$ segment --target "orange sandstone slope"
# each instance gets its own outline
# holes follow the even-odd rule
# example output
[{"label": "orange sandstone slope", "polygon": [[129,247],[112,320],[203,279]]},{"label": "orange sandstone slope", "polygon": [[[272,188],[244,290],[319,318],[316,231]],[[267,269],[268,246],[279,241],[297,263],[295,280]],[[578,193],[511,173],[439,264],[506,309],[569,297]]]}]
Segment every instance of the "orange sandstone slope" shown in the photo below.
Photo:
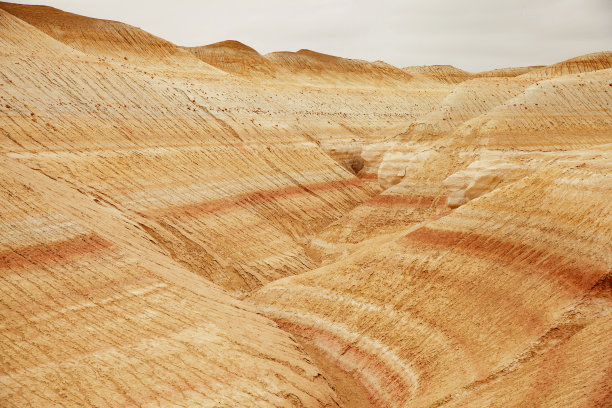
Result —
[{"label": "orange sandstone slope", "polygon": [[[303,85],[330,86],[342,88],[350,87],[405,88],[412,88],[418,83],[431,84],[402,70],[380,61],[374,62],[342,58],[303,49],[296,52],[275,52],[265,55],[261,55],[255,50],[237,41],[225,41],[205,46],[187,48],[203,61],[226,72],[269,82],[273,81],[285,83],[298,83]],[[454,83],[449,81],[440,81],[445,84]]]},{"label": "orange sandstone slope", "polygon": [[550,167],[464,205],[448,216],[426,223],[378,245],[369,245],[325,267],[266,285],[251,297],[268,316],[344,370],[358,379],[376,406],[395,407],[487,406],[539,406],[605,407],[612,403],[610,390],[610,339],[603,334],[610,329],[612,253],[609,237],[612,232],[612,208],[608,198],[611,193],[610,160],[604,171]]},{"label": "orange sandstone slope", "polygon": [[402,69],[412,75],[429,79],[438,82],[458,84],[471,79],[480,78],[510,78],[529,73],[544,66],[516,67],[495,69],[476,73],[472,73],[462,70],[450,65],[433,65],[429,66],[410,66]]},{"label": "orange sandstone slope", "polygon": [[1,407],[46,406],[259,406],[335,406],[337,397],[301,348],[277,326],[208,281],[198,277],[168,257],[135,222],[113,208],[103,207],[65,182],[55,181],[3,155],[0,159],[0,199],[3,204],[0,214],[0,323],[2,335],[0,339],[0,403]]},{"label": "orange sandstone slope", "polygon": [[[177,73],[169,69],[159,73],[71,49],[5,11],[1,12],[3,85],[0,89],[2,152],[55,179],[61,178],[100,201],[140,218],[144,228],[183,266],[240,295],[273,279],[308,270],[317,265],[303,249],[313,235],[345,212],[376,192],[353,174],[360,168],[361,143],[381,133],[393,133],[400,124],[429,110],[449,91],[445,88],[407,90],[347,89],[341,92],[331,88],[277,85],[262,89],[261,85],[235,77]],[[86,29],[81,39],[84,44],[94,40]],[[48,26],[56,20],[53,13],[45,21]],[[397,106],[390,114],[388,107],[397,102]]]},{"label": "orange sandstone slope", "polygon": [[274,68],[268,60],[254,49],[237,41],[229,40],[198,47],[187,47],[186,49],[193,53],[199,59],[226,72],[239,75],[250,76],[274,76]]},{"label": "orange sandstone slope", "polygon": [[598,146],[612,143],[612,71],[586,64],[578,74],[538,81],[525,75],[514,78],[478,78],[460,82],[436,109],[409,124],[404,132],[383,142],[368,144],[363,149],[364,167],[359,175],[377,180],[386,190],[332,223],[312,241],[312,247],[326,260],[332,259],[350,249],[353,245],[365,240],[404,229],[446,212],[470,199],[489,191],[502,183],[512,181],[544,163],[576,156],[589,160],[589,155],[601,156]]},{"label": "orange sandstone slope", "polygon": [[431,66],[415,66],[402,68],[402,69],[412,75],[420,75],[435,81],[442,82],[447,82],[457,84],[472,78],[473,74],[450,65],[433,65]]},{"label": "orange sandstone slope", "polygon": [[474,74],[474,77],[496,77],[501,78],[506,77],[510,78],[530,73],[531,72],[544,67],[545,66],[529,66],[527,67],[514,67],[494,69],[488,71],[484,71]]},{"label": "orange sandstone slope", "polygon": [[538,69],[525,73],[524,76],[539,79],[546,79],[571,74],[577,74],[612,68],[612,52],[608,51],[588,54],[569,59],[549,66],[541,67]]},{"label": "orange sandstone slope", "polygon": [[311,244],[331,264],[306,274],[268,284],[253,296],[254,302],[321,356],[357,378],[370,395],[372,403],[382,406],[541,406],[606,407],[611,405],[609,342],[607,338],[612,297],[609,280],[612,269],[612,250],[607,239],[612,228],[612,208],[609,203],[612,135],[612,70],[587,64],[576,73],[538,82],[525,76],[501,80],[475,79],[460,83],[433,112],[418,119],[399,137],[365,147],[365,170],[389,188],[330,225]]},{"label": "orange sandstone slope", "polygon": [[[609,203],[612,138],[612,73],[607,52],[580,57],[547,67],[511,68],[473,74],[448,66],[396,68],[384,63],[346,59],[304,50],[263,55],[235,40],[185,49],[125,24],[78,16],[47,7],[0,4],[0,208],[3,330],[0,405],[191,406],[526,406],[610,406],[609,332],[612,210]],[[260,313],[277,320],[284,332]]]},{"label": "orange sandstone slope", "polygon": [[498,106],[469,124],[470,128],[462,129],[461,134],[466,135],[468,142],[477,137],[479,145],[491,148],[504,148],[512,146],[520,146],[525,149],[552,150],[562,148],[577,148],[595,144],[611,143],[610,130],[612,126],[612,88],[609,81],[612,76],[612,67],[585,73],[567,75],[536,83],[526,88],[524,92]]},{"label": "orange sandstone slope", "polygon": [[66,44],[75,49],[91,55],[111,58],[128,63],[152,68],[156,67],[160,69],[170,66],[177,70],[194,70],[216,74],[222,74],[222,72],[200,61],[187,51],[169,42],[135,27],[123,23],[86,17],[66,12],[48,6],[32,6],[0,2],[0,8],[36,27],[48,35]]}]

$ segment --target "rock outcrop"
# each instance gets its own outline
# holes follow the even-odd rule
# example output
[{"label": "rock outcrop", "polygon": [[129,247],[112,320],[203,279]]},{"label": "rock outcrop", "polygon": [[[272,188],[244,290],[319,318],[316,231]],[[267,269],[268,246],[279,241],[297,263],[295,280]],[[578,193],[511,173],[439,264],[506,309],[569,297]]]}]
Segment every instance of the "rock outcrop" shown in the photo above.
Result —
[{"label": "rock outcrop", "polygon": [[447,188],[448,192],[447,205],[451,208],[456,208],[475,198],[494,190],[498,186],[502,183],[516,180],[525,174],[520,164],[497,157],[492,157],[473,162],[465,169],[451,175],[443,181],[443,185]]}]

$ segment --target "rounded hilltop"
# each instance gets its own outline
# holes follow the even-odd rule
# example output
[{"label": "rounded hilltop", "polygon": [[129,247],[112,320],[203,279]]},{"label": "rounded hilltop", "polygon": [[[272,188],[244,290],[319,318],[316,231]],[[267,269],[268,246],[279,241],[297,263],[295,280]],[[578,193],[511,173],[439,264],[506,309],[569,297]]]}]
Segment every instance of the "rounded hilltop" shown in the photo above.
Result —
[{"label": "rounded hilltop", "polygon": [[192,47],[192,48],[215,49],[224,49],[243,52],[248,53],[260,55],[255,49],[241,42],[234,40],[226,40],[199,47]]},{"label": "rounded hilltop", "polygon": [[197,70],[204,73],[217,74],[222,72],[196,59],[192,54],[172,43],[136,27],[120,22],[100,19],[78,15],[47,6],[34,6],[6,3],[0,3],[0,8],[33,26],[53,38],[79,51],[99,57],[110,58],[134,65],[164,68],[172,67],[187,70]]}]

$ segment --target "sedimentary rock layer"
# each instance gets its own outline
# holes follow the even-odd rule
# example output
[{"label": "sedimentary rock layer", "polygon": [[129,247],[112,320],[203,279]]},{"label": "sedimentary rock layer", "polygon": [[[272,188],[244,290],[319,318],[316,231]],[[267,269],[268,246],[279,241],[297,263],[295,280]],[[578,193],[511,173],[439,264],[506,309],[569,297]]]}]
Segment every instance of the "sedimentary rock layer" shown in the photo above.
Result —
[{"label": "sedimentary rock layer", "polygon": [[[543,376],[541,385],[533,378],[517,381],[519,371],[534,376],[563,353],[560,346],[588,356],[598,351],[588,350],[589,341],[598,342],[610,309],[609,281],[612,261],[608,237],[612,229],[612,213],[607,196],[611,193],[612,180],[607,173],[550,168],[497,190],[457,209],[450,215],[425,223],[386,243],[366,247],[323,268],[269,284],[255,293],[252,299],[284,328],[301,336],[321,350],[342,369],[356,376],[368,392],[373,403],[383,406],[442,406],[460,393],[461,401],[482,400],[514,387],[512,398],[500,399],[518,406],[527,402],[534,387],[549,388],[555,392],[537,397],[545,406],[569,398],[572,392],[573,372],[578,366],[568,367],[564,377]],[[594,380],[586,384],[574,406],[603,406],[610,401],[609,384],[604,385],[609,362],[602,365],[584,363],[580,367],[592,373]],[[579,356],[571,356],[566,364],[578,364]]]},{"label": "sedimentary rock layer", "polygon": [[471,73],[449,66],[395,68],[385,63],[345,59],[308,50],[262,54],[236,40],[199,47],[183,48],[127,24],[84,17],[45,7],[0,3],[0,370],[0,406],[340,406],[344,407],[537,406],[609,407],[612,403],[610,386],[611,236],[612,70],[609,52],[585,55],[547,67],[521,67]]},{"label": "sedimentary rock layer", "polygon": [[472,129],[462,129],[462,133],[469,143],[474,136],[479,137],[478,144],[491,148],[501,148],[506,149],[519,146],[523,149],[536,150],[552,150],[562,148],[578,148],[594,144],[610,143],[610,128],[612,128],[612,89],[609,85],[612,69],[604,69],[591,72],[563,76],[545,81],[541,81],[527,87],[524,92],[492,109],[487,113],[469,124]]},{"label": "sedimentary rock layer", "polygon": [[[423,78],[419,77],[415,78],[408,73],[390,65],[379,61],[373,63],[365,61],[341,58],[304,49],[294,52],[276,52],[265,55],[261,55],[254,49],[236,41],[225,41],[205,46],[188,48],[201,60],[226,72],[266,81],[276,81],[306,85],[314,85],[333,86],[342,88],[349,87],[389,87],[398,88],[413,87],[415,82],[422,82]],[[445,84],[453,83],[448,81],[440,81]]]},{"label": "sedimentary rock layer", "polygon": [[[124,211],[144,217],[143,224],[174,258],[193,271],[239,294],[277,278],[310,269],[316,265],[302,249],[313,234],[376,191],[355,178],[353,171],[359,168],[360,144],[380,129],[389,129],[433,106],[447,91],[442,88],[431,90],[402,90],[348,89],[343,91],[283,85],[261,87],[243,79],[197,73],[188,79],[179,73],[148,71],[74,50],[2,10],[2,72],[4,85],[0,91],[2,119],[2,151],[54,178],[61,178]],[[91,27],[73,34],[82,36],[82,44],[91,42]],[[386,109],[394,101],[403,101],[394,114]],[[47,27],[56,20],[53,13],[45,22]]]},{"label": "sedimentary rock layer", "polygon": [[413,75],[421,75],[434,81],[451,83],[456,84],[472,78],[473,74],[449,65],[435,65],[431,66],[413,66],[404,68],[405,71]]},{"label": "sedimentary rock layer", "polygon": [[0,161],[0,200],[4,203],[0,216],[0,321],[2,336],[0,340],[0,402],[3,407],[39,406],[98,406],[102,407],[163,405],[194,406],[294,406],[299,403],[309,406],[335,406],[335,394],[296,343],[273,323],[202,278],[198,277],[163,254],[139,226],[111,207],[104,207],[62,182],[54,181],[4,156]]},{"label": "sedimentary rock layer", "polygon": [[609,51],[605,52],[601,52],[588,54],[580,56],[554,64],[530,71],[524,74],[525,77],[540,79],[548,79],[565,75],[583,73],[612,68],[612,52]]},{"label": "sedimentary rock layer", "polygon": [[[574,156],[589,161],[589,149],[612,143],[612,89],[609,85],[612,75],[611,69],[600,69],[603,65],[592,65],[587,57],[569,61],[587,61],[580,69],[581,74],[573,74],[542,81],[524,75],[514,78],[480,78],[463,81],[454,88],[436,109],[414,121],[400,134],[383,142],[367,144],[362,150],[364,166],[360,173],[361,178],[377,180],[387,191],[357,207],[322,231],[311,244],[322,258],[333,259],[359,242],[389,233],[393,233],[448,211],[444,204],[455,207],[501,184],[515,180],[528,168],[537,168],[550,161],[570,159]],[[516,150],[527,151],[533,154],[516,155]],[[593,158],[603,153],[595,151]]]},{"label": "sedimentary rock layer", "polygon": [[160,68],[171,66],[179,70],[196,70],[203,73],[221,73],[217,69],[200,61],[187,51],[180,48],[169,42],[135,27],[118,22],[91,18],[69,13],[48,6],[31,6],[7,3],[0,3],[0,8],[36,27],[46,34],[75,49],[91,55],[112,58],[141,66],[156,66]]}]

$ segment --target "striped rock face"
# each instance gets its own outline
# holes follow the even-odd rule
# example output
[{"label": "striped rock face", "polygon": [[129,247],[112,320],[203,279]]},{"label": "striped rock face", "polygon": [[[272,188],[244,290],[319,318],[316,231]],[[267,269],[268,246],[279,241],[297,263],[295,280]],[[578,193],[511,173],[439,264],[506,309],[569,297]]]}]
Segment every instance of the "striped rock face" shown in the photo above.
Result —
[{"label": "striped rock face", "polygon": [[1,158],[0,197],[4,204],[0,218],[0,309],[1,339],[0,398],[3,406],[156,406],[170,403],[183,406],[289,406],[298,402],[308,406],[336,406],[335,394],[299,346],[273,323],[211,283],[195,275],[165,255],[138,226],[117,212],[100,207],[91,198],[9,159]]},{"label": "striped rock face", "polygon": [[[440,406],[446,404],[467,406],[456,401],[495,401],[495,406],[524,406],[531,403],[530,393],[549,389],[550,395],[537,395],[543,406],[553,406],[560,401],[572,401],[569,406],[599,406],[609,400],[609,340],[602,341],[604,326],[609,328],[609,314],[612,303],[609,289],[612,260],[609,236],[612,231],[612,207],[606,198],[612,191],[612,179],[608,174],[579,170],[547,169],[486,195],[435,221],[427,222],[389,241],[362,247],[354,253],[320,269],[269,284],[253,294],[253,300],[283,327],[301,337],[343,370],[356,376],[370,397],[372,404],[380,406]],[[564,356],[563,349],[578,351],[584,349],[586,359],[604,358],[600,363],[578,362],[577,356]],[[570,372],[584,369],[580,376],[593,375],[579,391],[574,388],[577,381]],[[548,372],[553,363],[567,371],[559,373]],[[494,395],[513,393],[498,401]]]},{"label": "striped rock face", "polygon": [[610,341],[612,237],[612,64],[609,52],[589,54],[546,67],[519,67],[472,73],[447,65],[399,68],[380,62],[352,60],[305,50],[264,54],[234,40],[198,47],[181,47],[127,24],[85,17],[42,6],[27,6],[0,2],[0,407],[418,407],[465,406],[612,407]]},{"label": "striped rock face", "polygon": [[[513,181],[546,164],[559,161],[571,166],[601,163],[609,156],[609,147],[612,142],[612,69],[604,52],[570,60],[554,66],[573,66],[572,74],[551,76],[544,79],[527,74],[511,77],[484,77],[466,80],[458,84],[436,109],[412,122],[403,132],[382,142],[369,144],[362,149],[364,167],[360,174],[364,180],[377,180],[386,190],[379,195],[355,208],[320,233],[311,245],[325,259],[333,259],[350,251],[354,244],[401,231],[431,217],[436,217],[496,187]],[[598,63],[591,63],[596,55]]]},{"label": "striped rock face", "polygon": [[[370,198],[379,190],[354,176],[361,162],[361,145],[378,134],[393,133],[399,124],[428,110],[451,89],[443,85],[430,91],[411,88],[406,78],[402,89],[316,88],[280,83],[264,87],[238,77],[216,76],[171,71],[171,64],[162,69],[136,68],[110,55],[92,54],[82,53],[58,41],[2,10],[2,70],[7,82],[0,92],[3,137],[0,148],[6,154],[55,179],[62,179],[106,205],[131,213],[170,254],[185,267],[239,295],[275,279],[311,269],[316,266],[303,249],[314,234],[358,204]],[[56,21],[55,14],[41,20],[39,8],[18,7],[18,15],[46,30]],[[104,22],[85,24],[80,17],[75,36],[80,35],[81,44],[89,42],[89,33]],[[148,58],[150,48],[126,44],[122,46],[141,50],[141,58]],[[400,101],[393,114],[386,109]],[[24,60],[22,56],[36,53],[37,57]],[[65,31],[73,26],[60,24]]]}]

